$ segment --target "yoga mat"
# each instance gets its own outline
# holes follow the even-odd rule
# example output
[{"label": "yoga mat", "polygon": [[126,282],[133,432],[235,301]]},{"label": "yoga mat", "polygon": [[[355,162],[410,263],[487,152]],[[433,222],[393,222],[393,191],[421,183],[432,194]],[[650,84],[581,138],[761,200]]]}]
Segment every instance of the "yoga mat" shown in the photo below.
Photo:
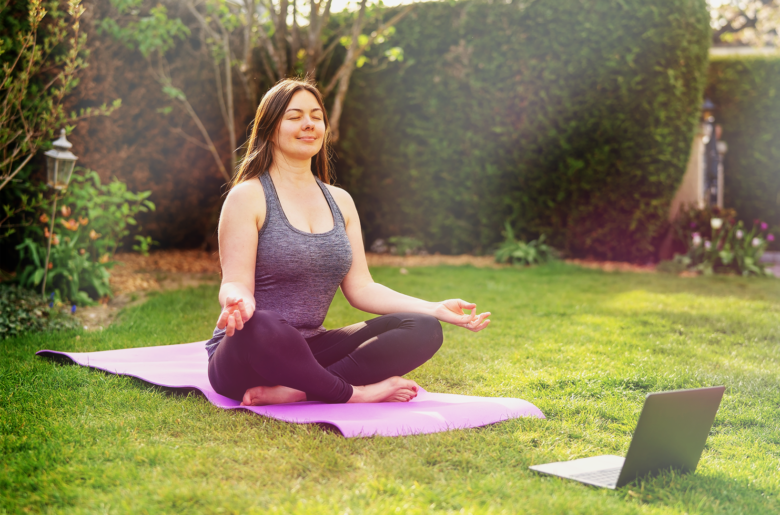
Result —
[{"label": "yoga mat", "polygon": [[239,402],[216,393],[210,385],[207,374],[208,360],[203,341],[185,344],[82,353],[42,350],[35,353],[42,356],[63,355],[80,365],[105,371],[114,374],[131,376],[159,386],[178,388],[194,388],[202,392],[212,404],[225,409],[244,409],[279,420],[294,423],[321,423],[333,425],[346,437],[397,436],[440,432],[455,429],[478,427],[522,416],[545,418],[542,412],[530,402],[513,398],[495,398],[433,393],[421,390],[416,398],[406,403],[336,404],[327,404],[313,401],[279,405],[242,407]]}]

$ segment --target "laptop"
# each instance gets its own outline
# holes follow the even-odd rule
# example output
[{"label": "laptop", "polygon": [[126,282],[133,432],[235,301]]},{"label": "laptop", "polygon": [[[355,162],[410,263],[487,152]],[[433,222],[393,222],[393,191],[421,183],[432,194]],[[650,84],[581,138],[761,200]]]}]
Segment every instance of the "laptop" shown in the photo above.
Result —
[{"label": "laptop", "polygon": [[694,471],[702,454],[706,440],[713,423],[723,395],[725,386],[652,393],[648,394],[626,457],[608,455],[530,466],[532,471],[578,481],[589,485],[614,489],[622,487],[643,476],[655,474],[662,470],[673,468],[685,473]]}]

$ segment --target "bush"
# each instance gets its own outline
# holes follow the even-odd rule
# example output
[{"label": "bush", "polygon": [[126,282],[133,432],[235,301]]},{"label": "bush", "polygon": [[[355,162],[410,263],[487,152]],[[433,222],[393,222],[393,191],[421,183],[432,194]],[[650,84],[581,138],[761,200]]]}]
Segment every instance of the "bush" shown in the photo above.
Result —
[{"label": "bush", "polygon": [[716,121],[723,126],[722,139],[729,144],[724,164],[724,200],[726,204],[734,207],[748,226],[756,219],[766,220],[773,227],[780,224],[780,144],[780,87],[780,57],[719,57],[712,59],[709,68],[707,94],[716,105]]},{"label": "bush", "polygon": [[503,223],[508,218],[516,233],[525,241],[546,233],[551,244],[571,254],[630,260],[652,259],[655,241],[664,232],[669,204],[684,173],[695,122],[699,118],[710,33],[704,0],[556,0],[544,2],[513,2],[508,4],[477,1],[421,4],[397,26],[396,36],[404,47],[404,63],[381,71],[360,69],[355,72],[345,108],[337,168],[339,181],[355,196],[369,240],[401,233],[426,242],[428,251],[488,253],[500,242]]},{"label": "bush", "polygon": [[516,239],[510,224],[507,222],[505,225],[505,240],[495,252],[495,258],[498,263],[508,263],[523,265],[527,265],[542,264],[554,259],[556,254],[554,249],[545,244],[545,235],[541,235],[539,239],[527,243]]},{"label": "bush", "polygon": [[14,284],[0,283],[0,339],[8,338],[25,332],[46,331],[65,329],[75,329],[79,327],[79,322],[75,318],[59,312],[50,308],[40,294],[20,287]]},{"label": "bush", "polygon": [[[92,299],[104,297],[111,294],[108,271],[114,264],[111,258],[124,239],[130,234],[129,226],[138,225],[134,217],[139,213],[153,210],[155,206],[148,198],[151,192],[129,192],[125,184],[115,179],[107,184],[102,184],[97,172],[77,168],[59,203],[55,217],[46,289],[55,293],[56,300],[83,305],[92,303]],[[18,247],[20,260],[17,275],[19,283],[28,288],[40,288],[43,277],[51,214],[50,199],[38,213],[37,223],[25,228],[22,242]],[[140,236],[140,247],[148,248],[148,239]]]},{"label": "bush", "polygon": [[389,248],[390,253],[400,256],[405,256],[419,253],[423,248],[423,242],[414,238],[402,236],[395,236],[388,238]]},{"label": "bush", "polygon": [[[737,273],[745,276],[768,274],[760,260],[769,243],[775,240],[775,236],[768,232],[768,224],[759,220],[753,221],[751,229],[747,230],[745,222],[737,219],[736,213],[733,209],[721,210],[717,208],[683,209],[675,223],[676,234],[688,250],[685,256],[677,255],[674,261],[676,265],[707,274],[718,273]],[[669,270],[674,266],[666,265]]]}]

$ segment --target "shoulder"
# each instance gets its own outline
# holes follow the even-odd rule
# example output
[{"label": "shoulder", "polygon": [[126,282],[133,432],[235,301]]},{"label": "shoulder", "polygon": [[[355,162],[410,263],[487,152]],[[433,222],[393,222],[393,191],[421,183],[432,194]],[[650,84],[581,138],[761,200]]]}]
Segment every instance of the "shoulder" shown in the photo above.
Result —
[{"label": "shoulder", "polygon": [[264,219],[266,208],[265,195],[261,181],[257,179],[252,179],[234,186],[229,192],[223,205],[223,214],[236,213],[241,213],[242,215],[253,214],[260,219]]},{"label": "shoulder", "polygon": [[357,210],[354,201],[349,193],[345,190],[336,186],[325,184],[326,187],[335,201],[339,208],[347,219],[351,218],[353,216],[357,217]]},{"label": "shoulder", "polygon": [[240,183],[232,188],[227,195],[226,202],[239,203],[256,201],[258,197],[264,198],[264,191],[261,181],[257,179],[252,179]]},{"label": "shoulder", "polygon": [[340,208],[342,203],[349,206],[355,206],[354,202],[350,194],[345,190],[339,187],[327,184],[326,183],[326,187],[333,197],[336,202],[338,203]]}]

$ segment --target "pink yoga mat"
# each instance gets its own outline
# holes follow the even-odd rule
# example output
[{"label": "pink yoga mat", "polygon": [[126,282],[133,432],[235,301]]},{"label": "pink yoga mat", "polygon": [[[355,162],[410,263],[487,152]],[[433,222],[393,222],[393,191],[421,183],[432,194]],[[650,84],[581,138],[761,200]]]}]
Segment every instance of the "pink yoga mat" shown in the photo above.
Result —
[{"label": "pink yoga mat", "polygon": [[207,354],[202,341],[186,344],[83,353],[38,350],[39,355],[64,355],[80,365],[102,370],[114,374],[131,376],[159,386],[178,388],[195,388],[202,392],[212,404],[224,409],[244,409],[283,421],[297,423],[323,423],[335,426],[345,437],[392,436],[432,433],[455,429],[479,427],[513,418],[524,417],[545,418],[542,412],[530,402],[513,398],[495,398],[433,393],[421,391],[416,398],[407,403],[343,404],[328,404],[316,402],[305,402],[271,406],[241,407],[238,402],[218,394],[212,389],[207,376]]}]

